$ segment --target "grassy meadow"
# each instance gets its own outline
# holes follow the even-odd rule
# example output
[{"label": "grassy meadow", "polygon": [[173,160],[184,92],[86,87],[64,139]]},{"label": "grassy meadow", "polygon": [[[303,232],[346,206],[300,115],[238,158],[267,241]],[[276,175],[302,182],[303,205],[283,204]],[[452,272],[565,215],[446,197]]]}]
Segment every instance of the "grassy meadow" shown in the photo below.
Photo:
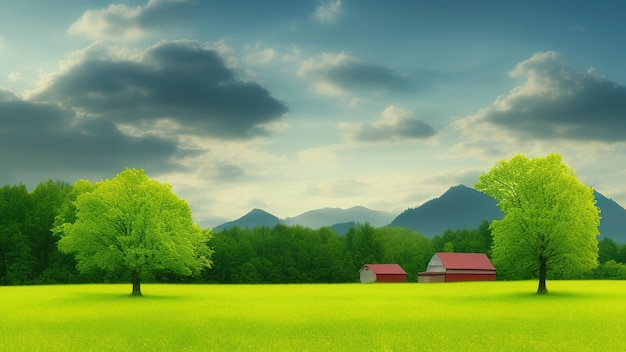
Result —
[{"label": "grassy meadow", "polygon": [[129,297],[131,285],[73,285],[0,287],[0,350],[8,351],[331,351],[623,351],[626,347],[626,281],[548,281],[549,296],[535,296],[536,282],[487,282],[428,284],[242,285],[177,285],[143,284],[142,289],[145,296],[140,298]]}]

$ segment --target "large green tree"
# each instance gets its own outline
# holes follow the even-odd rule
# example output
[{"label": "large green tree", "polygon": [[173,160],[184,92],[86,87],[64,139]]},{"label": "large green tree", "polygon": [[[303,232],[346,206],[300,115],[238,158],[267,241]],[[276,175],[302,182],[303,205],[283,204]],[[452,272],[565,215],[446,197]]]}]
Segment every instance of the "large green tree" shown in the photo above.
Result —
[{"label": "large green tree", "polygon": [[132,295],[141,296],[140,284],[142,280],[153,278],[156,273],[170,273],[187,276],[198,273],[211,265],[210,257],[212,253],[207,244],[211,233],[202,230],[193,222],[191,210],[187,203],[173,193],[170,185],[160,183],[147,177],[142,169],[127,169],[110,180],[104,180],[93,184],[86,180],[77,181],[74,187],[74,199],[71,205],[60,213],[55,230],[61,237],[58,244],[61,251],[75,254],[78,270],[89,271],[94,268],[99,268],[132,282]]},{"label": "large green tree", "polygon": [[493,259],[498,271],[502,270],[511,277],[525,278],[531,275],[539,278],[537,294],[547,294],[546,278],[551,275],[555,277],[566,277],[592,270],[597,266],[598,250],[597,240],[599,220],[599,210],[596,206],[592,188],[585,186],[576,178],[574,170],[565,164],[559,154],[549,154],[545,157],[529,158],[519,153],[508,160],[501,160],[487,173],[482,174],[474,187],[498,200],[498,205],[505,215],[502,220],[494,220],[491,225],[493,238]]}]

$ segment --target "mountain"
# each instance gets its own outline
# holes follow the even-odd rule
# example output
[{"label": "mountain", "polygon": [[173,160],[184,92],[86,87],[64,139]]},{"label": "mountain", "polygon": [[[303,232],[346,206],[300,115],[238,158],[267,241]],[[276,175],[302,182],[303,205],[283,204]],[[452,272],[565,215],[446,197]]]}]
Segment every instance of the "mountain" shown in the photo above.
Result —
[{"label": "mountain", "polygon": [[501,219],[503,215],[498,207],[495,199],[471,188],[461,185],[450,188],[438,198],[433,199],[416,208],[407,209],[393,220],[389,226],[406,227],[416,231],[425,236],[431,237],[437,234],[441,234],[448,229],[478,228],[483,220]]},{"label": "mountain", "polygon": [[626,243],[626,210],[622,206],[598,192],[594,190],[594,195],[596,199],[596,205],[601,211],[600,215],[601,217],[599,229],[601,235],[599,238],[601,239],[606,236],[614,240],[619,243]]},{"label": "mountain", "polygon": [[[485,220],[501,219],[503,215],[497,206],[497,201],[489,196],[463,185],[459,185],[451,188],[438,198],[433,199],[416,208],[407,209],[392,221],[390,226],[407,227],[429,237],[442,233],[448,229],[476,228]],[[619,243],[626,243],[626,210],[617,203],[594,190],[597,207],[601,209],[601,220],[599,228],[600,234],[599,238],[609,237]]]},{"label": "mountain", "polygon": [[238,219],[217,226],[212,230],[217,231],[224,229],[228,229],[232,227],[237,226],[241,228],[252,228],[260,226],[265,226],[272,227],[280,222],[279,218],[263,210],[255,208],[243,216]]},{"label": "mountain", "polygon": [[351,222],[339,223],[335,224],[331,226],[335,233],[340,234],[338,235],[343,235],[347,234],[350,229],[351,228],[356,225],[357,225],[357,223],[353,221],[349,221]]},{"label": "mountain", "polygon": [[336,224],[352,222],[363,223],[367,222],[374,227],[381,227],[387,225],[394,218],[394,214],[389,212],[372,210],[361,206],[356,206],[348,209],[332,208],[326,208],[308,211],[300,215],[282,220],[281,222],[287,225],[299,225],[315,229],[326,226],[331,226]]}]

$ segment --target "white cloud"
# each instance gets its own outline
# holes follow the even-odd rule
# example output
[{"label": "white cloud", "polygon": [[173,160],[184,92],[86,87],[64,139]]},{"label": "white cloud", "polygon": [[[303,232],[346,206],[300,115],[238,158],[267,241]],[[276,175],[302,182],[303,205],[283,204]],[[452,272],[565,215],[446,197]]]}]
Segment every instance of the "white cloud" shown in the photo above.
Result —
[{"label": "white cloud", "polygon": [[314,17],[319,21],[323,23],[329,23],[336,22],[338,18],[342,12],[342,4],[341,0],[337,0],[333,1],[329,1],[324,3],[317,8],[315,12]]},{"label": "white cloud", "polygon": [[386,108],[382,113],[382,120],[367,124],[360,122],[342,122],[339,126],[343,131],[346,137],[350,140],[362,142],[385,142],[403,140],[420,140],[430,137],[435,134],[434,129],[426,123],[414,117],[412,112],[408,109],[397,107],[392,105]]},{"label": "white cloud", "polygon": [[71,25],[68,32],[72,34],[85,34],[97,40],[113,40],[130,41],[140,39],[145,35],[145,31],[139,26],[137,20],[143,9],[141,6],[132,8],[124,4],[111,4],[105,9],[93,10],[89,10],[84,13],[81,18]]},{"label": "white cloud", "polygon": [[257,43],[253,45],[249,44],[245,45],[244,49],[244,53],[243,62],[250,65],[264,65],[272,62],[275,58],[277,54],[273,48],[265,47],[260,43]]},{"label": "white cloud", "polygon": [[314,164],[321,167],[328,168],[326,167],[337,166],[339,163],[339,158],[337,154],[338,150],[337,146],[329,146],[312,148],[301,151],[298,154],[298,159],[306,164]]},{"label": "white cloud", "polygon": [[302,54],[300,49],[296,46],[292,44],[292,48],[289,53],[282,56],[281,59],[282,62],[294,62],[298,60]]},{"label": "white cloud", "polygon": [[307,185],[304,191],[305,195],[325,198],[326,197],[339,197],[343,198],[350,197],[357,197],[362,195],[368,191],[368,188],[366,183],[356,179],[350,178],[351,179],[328,180],[316,182],[312,182]]},{"label": "white cloud", "polygon": [[15,82],[19,80],[21,76],[21,73],[19,72],[10,72],[7,77],[10,82]]},{"label": "white cloud", "polygon": [[151,0],[144,6],[131,7],[125,4],[111,4],[106,9],[88,10],[77,21],[72,24],[68,30],[69,34],[84,34],[96,40],[111,41],[133,41],[145,37],[148,31],[175,21],[187,15],[191,2],[187,0]]}]

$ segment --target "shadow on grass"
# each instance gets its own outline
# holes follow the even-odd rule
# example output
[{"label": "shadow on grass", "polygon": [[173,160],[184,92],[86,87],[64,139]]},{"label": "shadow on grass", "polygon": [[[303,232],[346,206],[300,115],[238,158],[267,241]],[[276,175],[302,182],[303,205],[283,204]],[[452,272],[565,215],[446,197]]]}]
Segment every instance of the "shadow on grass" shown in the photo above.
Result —
[{"label": "shadow on grass", "polygon": [[590,293],[586,292],[564,291],[549,291],[548,294],[540,295],[536,294],[536,292],[518,292],[503,294],[502,297],[520,300],[538,300],[536,301],[545,300],[561,300],[584,299],[590,299],[597,298],[597,295]]},{"label": "shadow on grass", "polygon": [[78,300],[99,301],[103,302],[108,301],[116,301],[118,300],[143,302],[146,301],[181,301],[188,300],[190,297],[183,296],[179,295],[157,294],[144,293],[144,296],[133,296],[129,293],[109,292],[78,292],[71,296]]}]

